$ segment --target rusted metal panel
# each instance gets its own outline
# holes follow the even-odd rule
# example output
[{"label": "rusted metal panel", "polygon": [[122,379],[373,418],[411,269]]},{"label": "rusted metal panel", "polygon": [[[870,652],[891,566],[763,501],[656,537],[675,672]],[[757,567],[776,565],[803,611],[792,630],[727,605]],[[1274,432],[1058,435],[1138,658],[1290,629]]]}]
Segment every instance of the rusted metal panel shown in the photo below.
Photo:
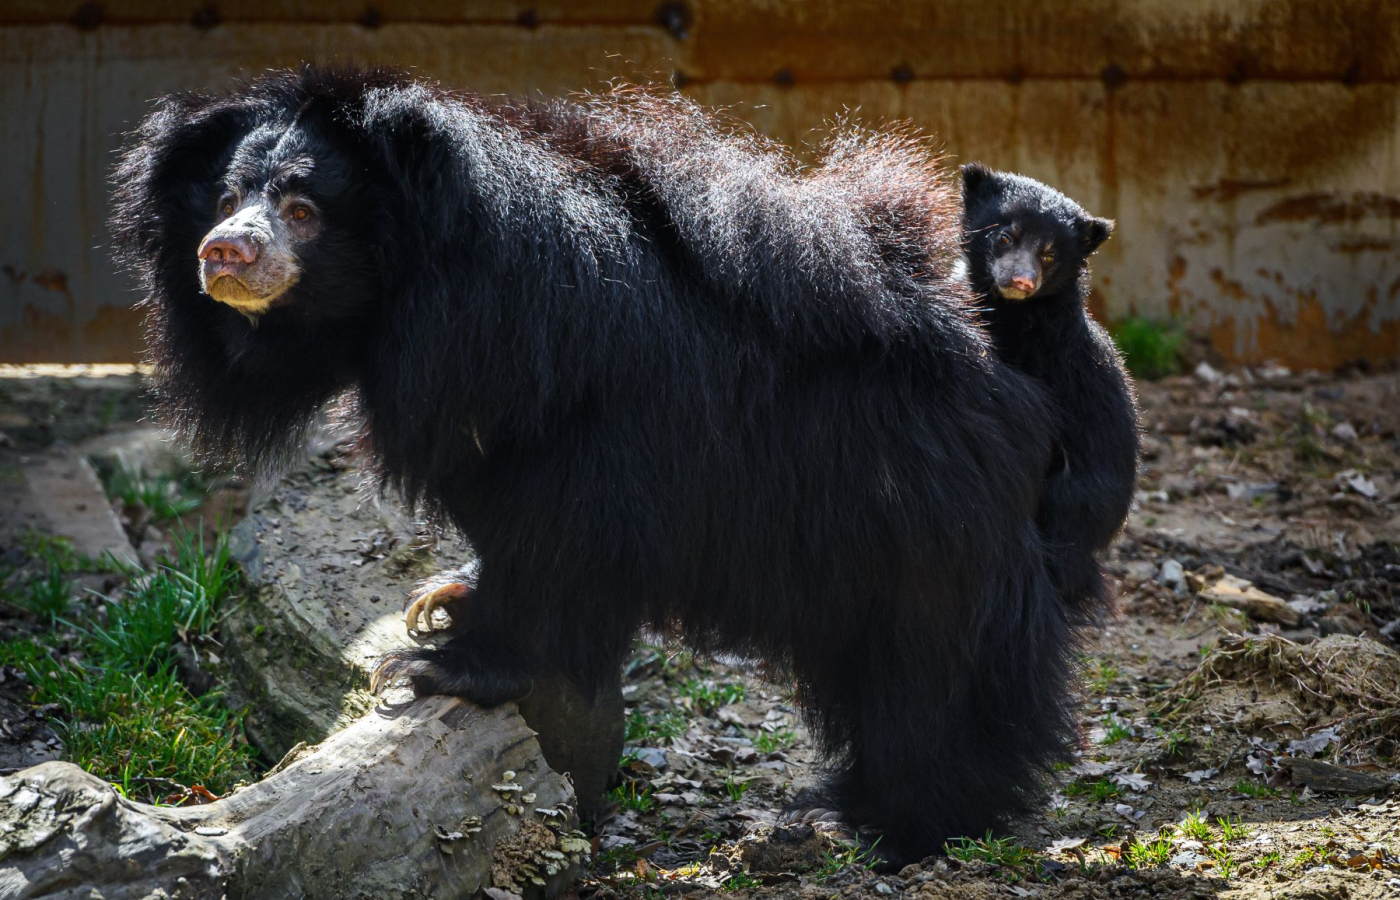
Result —
[{"label": "rusted metal panel", "polygon": [[111,152],[153,96],[177,88],[218,88],[236,74],[313,59],[391,62],[483,93],[561,93],[595,86],[609,76],[664,80],[677,71],[688,92],[809,153],[824,124],[848,111],[869,123],[909,118],[958,161],[976,159],[1046,179],[1121,226],[1095,260],[1096,306],[1107,314],[1179,315],[1211,335],[1227,357],[1317,366],[1400,355],[1400,56],[1400,3],[1377,0],[1147,0],[1027,3],[991,0],[891,4],[869,0],[637,2],[455,3],[444,0],[373,4],[380,17],[368,23],[360,0],[246,1],[197,26],[193,15],[209,3],[127,0],[101,3],[103,18],[90,28],[69,24],[77,7],[14,0],[0,12],[0,157],[8,176],[0,185],[0,360],[130,360],[139,346],[131,286],[111,270],[104,231]]},{"label": "rusted metal panel", "polygon": [[204,29],[227,23],[360,23],[372,27],[392,23],[496,24],[517,23],[528,27],[543,24],[646,24],[657,19],[658,4],[652,0],[472,0],[387,0],[378,3],[361,0],[240,0],[236,3],[219,3],[208,0],[73,0],[57,3],[46,0],[9,0],[0,7],[0,25],[66,24],[86,29],[125,24],[190,24]]},{"label": "rusted metal panel", "polygon": [[836,2],[753,3],[748,0],[705,0],[696,3],[695,41],[686,56],[687,74],[698,79],[828,81],[887,77],[952,78],[1086,78],[1217,79],[1342,80],[1352,83],[1400,78],[1400,4],[1390,0],[1212,0],[982,0],[894,3],[881,0],[840,0]]}]

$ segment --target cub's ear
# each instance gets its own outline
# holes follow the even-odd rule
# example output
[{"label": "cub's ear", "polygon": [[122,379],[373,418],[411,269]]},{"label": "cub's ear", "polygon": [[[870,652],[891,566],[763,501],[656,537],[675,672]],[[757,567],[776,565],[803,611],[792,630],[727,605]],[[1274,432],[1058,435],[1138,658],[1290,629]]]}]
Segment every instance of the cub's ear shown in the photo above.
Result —
[{"label": "cub's ear", "polygon": [[1101,218],[1086,218],[1079,223],[1079,230],[1086,253],[1093,253],[1113,232],[1115,224],[1112,220]]},{"label": "cub's ear", "polygon": [[978,197],[993,178],[994,172],[983,164],[974,162],[961,165],[962,185],[962,196],[965,207],[970,206],[972,201]]}]

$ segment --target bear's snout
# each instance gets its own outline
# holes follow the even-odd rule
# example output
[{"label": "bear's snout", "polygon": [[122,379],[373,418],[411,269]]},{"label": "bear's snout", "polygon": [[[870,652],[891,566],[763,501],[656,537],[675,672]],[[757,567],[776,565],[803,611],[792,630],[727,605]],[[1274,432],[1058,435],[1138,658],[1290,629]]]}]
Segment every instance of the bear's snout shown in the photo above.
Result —
[{"label": "bear's snout", "polygon": [[237,275],[257,260],[260,248],[259,244],[246,234],[230,233],[220,234],[217,230],[206,237],[198,251],[199,258],[203,261],[207,278],[222,274]]}]

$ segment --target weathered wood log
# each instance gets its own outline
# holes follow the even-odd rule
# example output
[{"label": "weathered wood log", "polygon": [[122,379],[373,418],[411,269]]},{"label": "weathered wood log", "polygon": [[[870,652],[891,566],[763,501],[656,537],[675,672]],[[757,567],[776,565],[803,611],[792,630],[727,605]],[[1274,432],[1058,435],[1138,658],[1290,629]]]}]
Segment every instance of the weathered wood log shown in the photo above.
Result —
[{"label": "weathered wood log", "polygon": [[1263,591],[1248,581],[1225,573],[1217,580],[1200,588],[1199,597],[1206,602],[1222,604],[1242,611],[1258,620],[1276,622],[1288,627],[1295,627],[1301,623],[1302,615],[1282,600]]},{"label": "weathered wood log", "polygon": [[485,711],[457,699],[428,698],[402,706],[377,708],[315,748],[297,751],[267,778],[208,805],[176,808],[151,806],[122,799],[111,786],[68,763],[48,762],[0,780],[0,896],[8,898],[321,898],[466,898],[493,887],[515,894],[554,890],[575,872],[589,845],[575,833],[572,786],[545,766],[534,736],[511,704]]},{"label": "weathered wood log", "polygon": [[1382,775],[1348,768],[1320,760],[1303,757],[1282,759],[1281,765],[1290,770],[1293,783],[1298,786],[1309,788],[1320,793],[1333,793],[1359,795],[1373,794],[1384,795],[1392,786],[1390,780]]}]

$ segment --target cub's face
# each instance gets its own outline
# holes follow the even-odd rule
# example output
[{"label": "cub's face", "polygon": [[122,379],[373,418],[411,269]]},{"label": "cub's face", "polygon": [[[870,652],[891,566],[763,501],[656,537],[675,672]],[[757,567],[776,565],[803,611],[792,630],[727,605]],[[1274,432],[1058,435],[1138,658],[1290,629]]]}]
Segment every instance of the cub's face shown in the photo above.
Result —
[{"label": "cub's face", "polygon": [[1067,268],[1075,270],[1080,260],[1071,259],[1072,248],[1064,246],[1065,241],[1058,241],[1054,229],[1047,229],[1022,210],[1015,215],[1003,216],[1005,223],[989,223],[980,239],[987,245],[984,250],[989,280],[993,289],[1003,299],[1017,301],[1029,299],[1047,282],[1059,282],[1057,276]]},{"label": "cub's face", "polygon": [[963,237],[973,287],[990,298],[1020,303],[1037,296],[1053,294],[1075,284],[1089,257],[1113,230],[1112,221],[1092,217],[1066,196],[1045,185],[1026,177],[989,170],[975,163],[963,167],[964,185]]},{"label": "cub's face", "polygon": [[348,283],[358,274],[363,281],[373,274],[355,230],[365,218],[365,199],[352,196],[353,165],[335,145],[316,132],[314,125],[296,123],[259,126],[237,140],[222,178],[202,191],[206,199],[213,197],[212,225],[199,243],[194,261],[203,292],[254,321],[277,307],[300,304],[319,314],[334,314],[337,308],[356,305],[356,286]]}]

